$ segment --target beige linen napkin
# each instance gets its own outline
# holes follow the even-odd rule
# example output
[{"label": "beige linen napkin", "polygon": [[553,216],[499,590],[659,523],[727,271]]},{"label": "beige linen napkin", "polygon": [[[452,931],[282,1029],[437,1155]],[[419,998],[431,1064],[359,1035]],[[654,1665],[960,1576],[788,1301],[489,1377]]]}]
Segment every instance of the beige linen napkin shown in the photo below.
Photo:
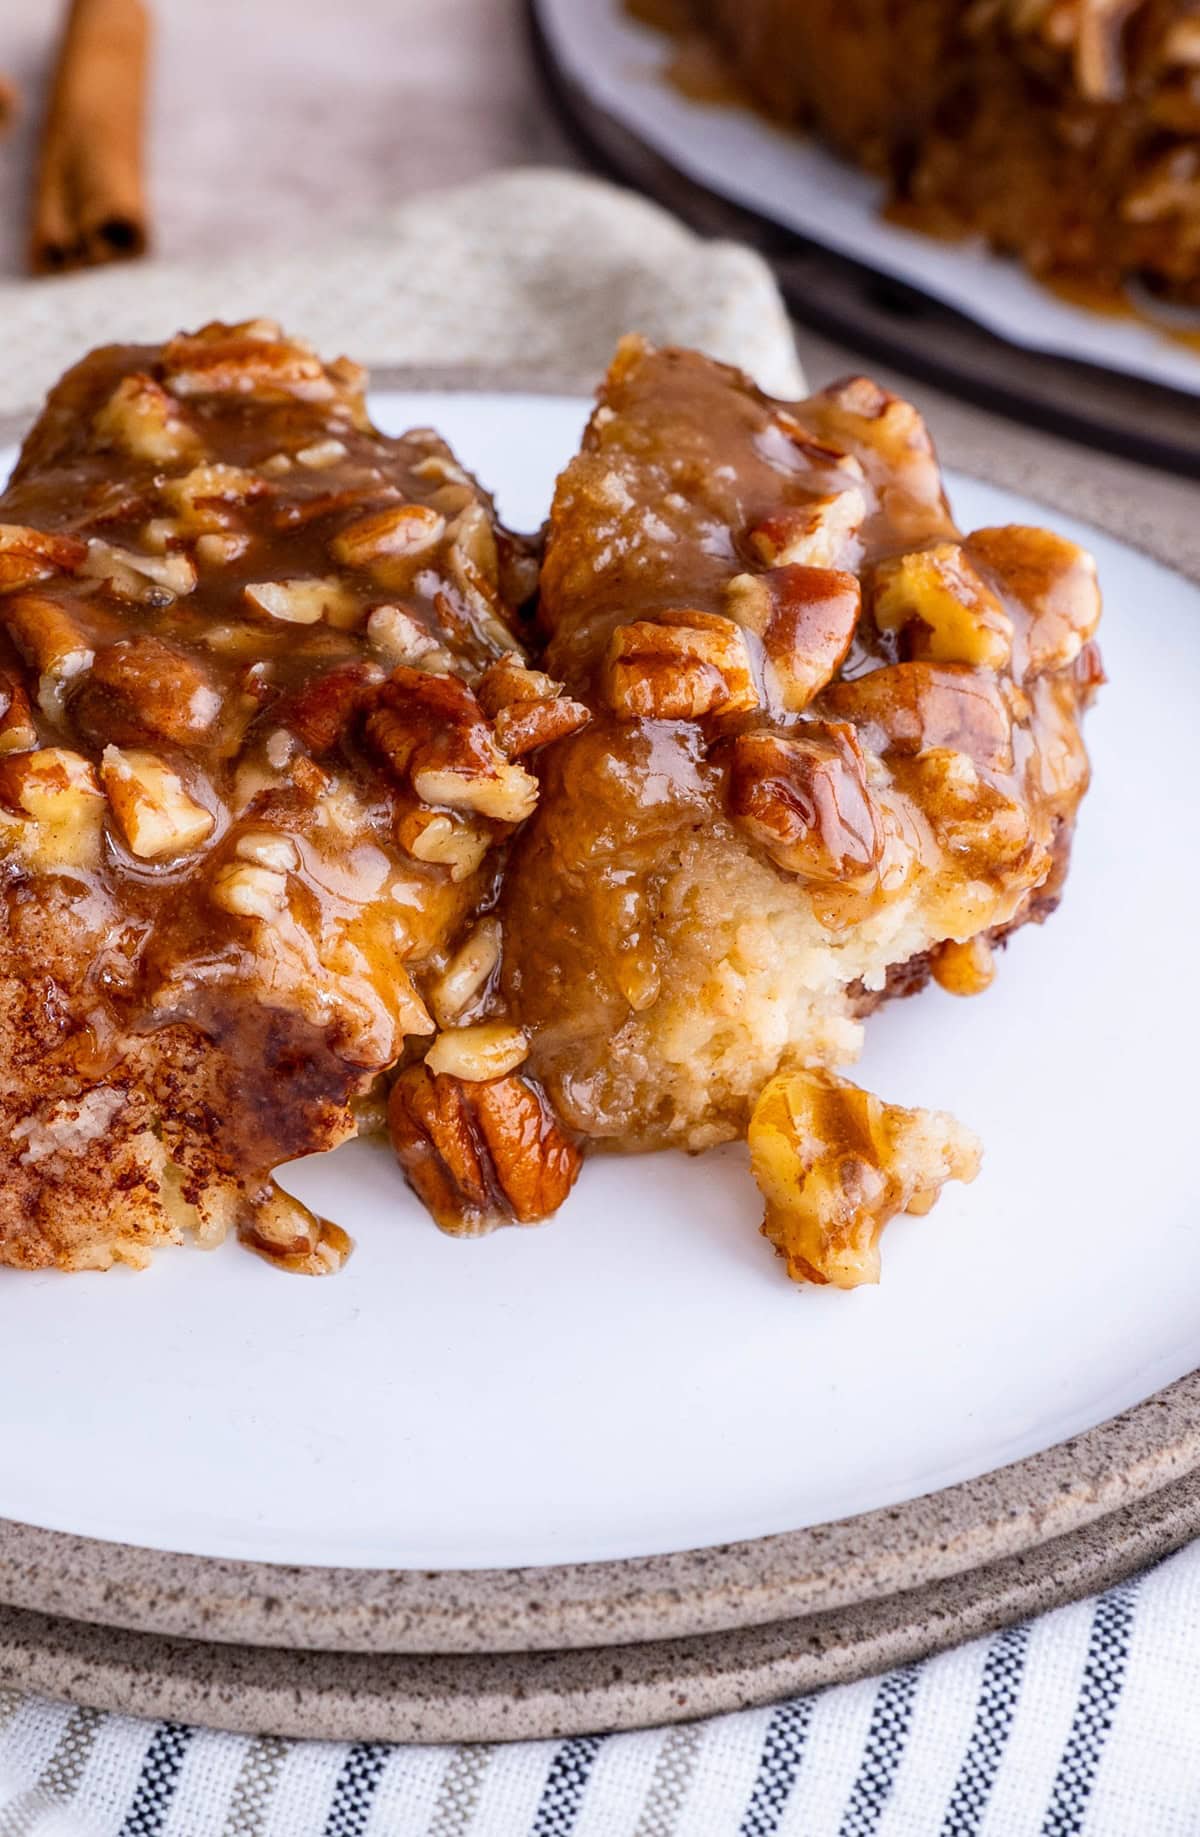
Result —
[{"label": "beige linen napkin", "polygon": [[345,352],[369,364],[481,367],[588,388],[598,379],[620,334],[635,329],[656,340],[694,345],[742,366],[774,394],[798,395],[804,387],[785,310],[765,262],[745,247],[699,239],[656,205],[599,181],[559,171],[529,169],[500,174],[453,190],[420,196],[355,234],[291,249],[236,254],[224,262],[189,265],[148,261],[50,281],[0,282],[0,323],[9,360],[0,370],[0,410],[31,408],[63,369],[98,342],[158,339],[211,318],[276,317],[329,353]]}]

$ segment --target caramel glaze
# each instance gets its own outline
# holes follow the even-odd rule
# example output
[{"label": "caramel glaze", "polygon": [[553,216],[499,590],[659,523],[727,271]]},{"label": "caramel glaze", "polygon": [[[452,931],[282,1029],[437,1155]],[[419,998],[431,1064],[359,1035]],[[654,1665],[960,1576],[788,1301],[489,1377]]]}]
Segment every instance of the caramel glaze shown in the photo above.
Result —
[{"label": "caramel glaze", "polygon": [[[760,1084],[777,1063],[836,1060],[836,1045],[802,1027],[776,1047],[757,1038],[758,1019],[727,998],[712,1037],[713,1068],[681,1068],[664,1041],[712,1003],[716,953],[741,950],[731,927],[779,904],[845,956],[843,1008],[852,1013],[923,982],[944,940],[999,937],[1053,904],[1088,769],[1077,722],[1102,674],[1091,636],[1100,607],[1090,557],[1041,531],[993,530],[963,540],[952,522],[933,450],[917,411],[860,377],[785,406],[703,357],[624,341],[578,456],[560,479],[547,533],[540,597],[546,668],[594,712],[591,725],[543,754],[540,806],[516,843],[500,904],[505,923],[504,998],[533,1038],[530,1066],[571,1128],[616,1147],[698,1146],[742,1132]],[[880,941],[869,989],[850,968],[855,935],[904,908],[916,915]],[[746,1075],[727,1068],[741,1050]]]},{"label": "caramel glaze", "polygon": [[[28,438],[0,508],[0,977],[5,999],[0,1096],[0,1262],[81,1266],[140,1260],[186,1207],[203,1237],[235,1224],[287,1266],[320,1269],[341,1261],[345,1236],[281,1199],[268,1178],[281,1160],[334,1145],[356,1128],[351,1106],[406,1049],[435,1030],[421,994],[469,915],[493,901],[509,822],[495,799],[430,808],[414,788],[416,763],[511,775],[463,684],[452,708],[420,716],[427,690],[453,675],[471,680],[516,643],[516,608],[534,584],[530,554],[497,524],[491,501],[431,431],[384,437],[367,420],[361,370],[342,359],[329,366],[267,321],[180,337],[164,347],[113,347],[94,353],[62,379]],[[146,802],[130,804],[127,765],[141,773],[147,759],[174,777],[166,839]],[[47,804],[36,773],[64,769],[81,780]],[[462,706],[476,726],[468,768],[452,755]]]}]

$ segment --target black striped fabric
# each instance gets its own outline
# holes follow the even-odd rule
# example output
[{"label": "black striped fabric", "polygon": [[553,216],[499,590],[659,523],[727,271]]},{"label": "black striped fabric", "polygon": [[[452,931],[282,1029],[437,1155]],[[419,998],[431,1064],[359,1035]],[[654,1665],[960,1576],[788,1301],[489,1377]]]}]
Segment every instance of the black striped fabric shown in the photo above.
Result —
[{"label": "black striped fabric", "polygon": [[177,1724],[164,1722],[157,1725],[144,1759],[130,1807],[120,1829],[120,1837],[159,1837],[174,1798],[185,1753],[192,1738],[192,1730]]},{"label": "black striped fabric", "polygon": [[986,1655],[973,1727],[941,1829],[941,1837],[975,1837],[984,1816],[1011,1730],[1024,1672],[1030,1629],[1027,1623],[1004,1630],[993,1639]]},{"label": "black striped fabric", "polygon": [[357,1744],[350,1749],[338,1777],[324,1828],[323,1837],[363,1837],[372,1806],[390,1751],[387,1743]]},{"label": "black striped fabric", "polygon": [[908,1738],[921,1666],[906,1666],[884,1678],[878,1689],[867,1737],[865,1753],[839,1829],[839,1837],[873,1837],[893,1788]]},{"label": "black striped fabric", "polygon": [[785,1703],[773,1713],[764,1740],[762,1756],[749,1803],[739,1831],[739,1837],[774,1837],[796,1781],[803,1755],[805,1740],[812,1715],[814,1698]]},{"label": "black striped fabric", "polygon": [[1083,1831],[1086,1813],[1126,1675],[1135,1602],[1141,1578],[1135,1577],[1098,1598],[1095,1606],[1080,1695],[1070,1731],[1055,1778],[1050,1804],[1042,1830],[1042,1837],[1075,1837]]},{"label": "black striped fabric", "polygon": [[583,1804],[584,1795],[595,1760],[602,1744],[599,1737],[581,1737],[562,1743],[553,1757],[529,1837],[571,1837]]}]

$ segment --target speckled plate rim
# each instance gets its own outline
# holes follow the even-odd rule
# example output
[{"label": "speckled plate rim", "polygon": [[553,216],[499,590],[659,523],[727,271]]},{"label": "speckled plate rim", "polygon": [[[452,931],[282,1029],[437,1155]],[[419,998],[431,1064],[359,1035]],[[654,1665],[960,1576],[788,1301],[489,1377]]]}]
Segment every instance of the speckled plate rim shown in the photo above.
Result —
[{"label": "speckled plate rim", "polygon": [[[1009,1618],[1088,1591],[1111,1577],[1118,1515],[1140,1553],[1126,1567],[1200,1532],[1200,1377],[1195,1371],[1109,1421],[1029,1458],[900,1505],[792,1533],[641,1559],[533,1568],[428,1571],[274,1565],[173,1554],[0,1520],[0,1599],[12,1610],[172,1640],[327,1654],[523,1655],[702,1638],[820,1616],[865,1614],[884,1603],[928,1597],[928,1612],[942,1619],[938,1590],[969,1589],[971,1576],[1008,1561],[1038,1582],[1032,1607],[1017,1604]],[[982,418],[975,437],[956,439],[955,464],[991,482],[1024,490],[1092,523],[1200,582],[1200,559],[1181,518],[1158,505],[1152,487],[1132,505],[1128,493],[1075,472],[1056,489],[1031,484],[1025,431]],[[379,368],[372,376],[374,389],[588,393],[580,378],[481,371]],[[1079,1540],[1070,1581],[1058,1558],[1044,1555],[1072,1537]],[[31,416],[0,417],[0,444],[19,437]],[[1170,1541],[1154,1541],[1167,1497],[1173,1498]]]},{"label": "speckled plate rim", "polygon": [[1192,1475],[1117,1513],[1031,1552],[877,1601],[780,1622],[696,1638],[584,1650],[430,1656],[281,1650],[149,1636],[0,1608],[0,1682],[90,1707],[249,1733],[316,1739],[436,1743],[538,1739],[653,1726],[747,1708],[912,1662],[1110,1585],[1187,1541],[1200,1517],[1200,1476]]}]

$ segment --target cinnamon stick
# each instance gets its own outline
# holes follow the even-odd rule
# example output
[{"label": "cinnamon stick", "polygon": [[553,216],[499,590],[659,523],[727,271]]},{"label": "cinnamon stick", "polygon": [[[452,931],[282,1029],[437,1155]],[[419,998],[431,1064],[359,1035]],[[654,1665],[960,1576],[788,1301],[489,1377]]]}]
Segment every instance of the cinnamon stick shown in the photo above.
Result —
[{"label": "cinnamon stick", "polygon": [[29,251],[31,272],[42,274],[140,255],[146,246],[146,213],[142,161],[149,21],[143,0],[71,0],[60,44],[41,141]]}]

